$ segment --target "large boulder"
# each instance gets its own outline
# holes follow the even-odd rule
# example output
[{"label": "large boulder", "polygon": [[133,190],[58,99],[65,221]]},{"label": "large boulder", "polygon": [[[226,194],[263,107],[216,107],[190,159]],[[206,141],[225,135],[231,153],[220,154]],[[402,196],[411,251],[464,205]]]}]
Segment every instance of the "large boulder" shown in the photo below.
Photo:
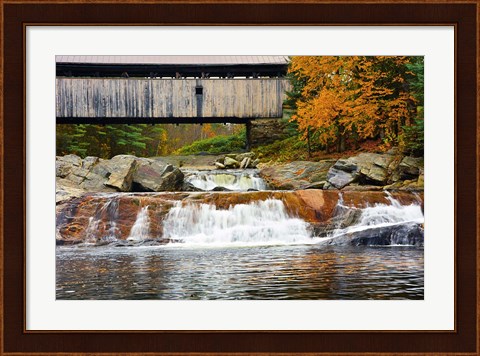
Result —
[{"label": "large boulder", "polygon": [[238,168],[240,165],[240,163],[236,160],[233,158],[226,156],[224,160],[224,166],[227,168]]},{"label": "large boulder", "polygon": [[328,171],[327,180],[330,185],[336,188],[340,189],[346,186],[351,183],[355,182],[358,178],[358,173],[356,170],[349,172],[339,169],[334,166]]},{"label": "large boulder", "polygon": [[393,151],[384,154],[370,153],[362,153],[356,156],[340,159],[334,164],[328,173],[328,182],[330,186],[341,189],[353,183],[359,183],[363,185],[383,186],[390,182],[392,173],[398,165],[398,160]]},{"label": "large boulder", "polygon": [[399,165],[397,169],[397,173],[401,179],[405,180],[406,179],[412,179],[418,177],[423,171],[424,162],[423,158],[416,158],[407,156],[403,158]]},{"label": "large boulder", "polygon": [[72,155],[60,156],[56,156],[56,160],[55,164],[56,170],[56,176],[62,178],[64,178],[68,176],[71,172],[73,167],[77,168],[82,166],[82,159],[78,156],[71,154]]},{"label": "large boulder", "polygon": [[299,189],[309,186],[313,183],[326,181],[328,171],[335,162],[331,160],[326,160],[318,162],[298,161],[266,167],[259,172],[260,177],[262,178],[274,189],[284,190]]},{"label": "large boulder", "polygon": [[161,191],[173,191],[181,189],[183,184],[184,174],[176,167],[170,164],[164,164],[160,162],[151,160],[143,159],[140,162],[138,167],[133,175],[133,185],[135,191],[152,191],[156,192]]},{"label": "large boulder", "polygon": [[111,172],[105,185],[113,188],[119,191],[126,192],[131,191],[133,178],[137,165],[137,159],[135,156],[127,155],[119,155],[114,157],[110,160],[109,165]]}]

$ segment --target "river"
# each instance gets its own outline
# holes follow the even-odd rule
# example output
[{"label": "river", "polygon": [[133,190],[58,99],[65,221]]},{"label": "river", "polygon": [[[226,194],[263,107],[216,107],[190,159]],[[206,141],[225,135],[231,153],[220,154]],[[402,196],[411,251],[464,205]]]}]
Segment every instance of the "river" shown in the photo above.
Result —
[{"label": "river", "polygon": [[[303,197],[315,197],[315,202],[336,199],[327,218],[328,203],[311,217],[312,209],[291,208],[300,193],[290,192],[251,192],[241,192],[250,189],[269,189],[253,172],[222,173],[188,172],[186,180],[200,188],[228,187],[238,192],[220,192],[210,195],[193,193],[189,195],[145,193],[141,194],[114,193],[89,196],[76,202],[57,219],[57,229],[82,240],[78,244],[56,246],[56,299],[159,299],[163,300],[194,299],[270,299],[424,299],[423,212],[417,197],[412,196],[407,204],[388,193],[376,192],[374,203],[364,202],[353,205],[346,202],[347,194],[320,191],[303,193]],[[314,224],[312,218],[326,220],[320,224]]]}]

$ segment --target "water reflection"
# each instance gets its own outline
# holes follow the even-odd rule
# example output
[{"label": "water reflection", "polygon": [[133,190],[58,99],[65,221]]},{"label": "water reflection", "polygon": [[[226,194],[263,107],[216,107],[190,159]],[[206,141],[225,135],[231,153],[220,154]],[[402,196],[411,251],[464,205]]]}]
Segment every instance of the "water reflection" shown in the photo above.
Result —
[{"label": "water reflection", "polygon": [[408,246],[380,247],[354,247],[307,245],[293,246],[270,246],[223,248],[211,248],[125,247],[57,247],[57,299],[277,299],[424,299],[423,248]]}]

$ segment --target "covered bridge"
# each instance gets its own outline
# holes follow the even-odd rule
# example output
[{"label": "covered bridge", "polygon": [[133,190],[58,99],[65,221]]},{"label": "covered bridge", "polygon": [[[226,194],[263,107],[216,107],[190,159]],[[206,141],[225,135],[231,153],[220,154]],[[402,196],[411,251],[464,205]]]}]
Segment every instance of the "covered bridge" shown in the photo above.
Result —
[{"label": "covered bridge", "polygon": [[283,113],[283,103],[289,84],[285,76],[288,64],[288,57],[284,56],[56,56],[56,119],[59,124],[64,123],[80,124],[143,123],[157,124],[172,123],[242,123],[247,125],[247,137],[250,137],[251,120],[281,118]]}]

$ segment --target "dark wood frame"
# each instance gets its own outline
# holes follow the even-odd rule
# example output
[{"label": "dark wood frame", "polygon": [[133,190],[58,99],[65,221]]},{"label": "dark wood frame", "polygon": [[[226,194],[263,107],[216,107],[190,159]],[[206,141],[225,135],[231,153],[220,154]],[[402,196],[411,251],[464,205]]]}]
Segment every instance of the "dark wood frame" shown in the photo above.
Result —
[{"label": "dark wood frame", "polygon": [[[237,352],[250,353],[305,353],[310,352],[334,354],[357,353],[419,353],[444,354],[448,353],[479,354],[478,281],[478,232],[480,221],[477,211],[477,200],[480,196],[477,184],[479,147],[476,140],[479,133],[477,104],[478,92],[478,1],[414,2],[396,3],[381,1],[337,3],[306,2],[222,3],[202,3],[191,1],[157,4],[89,2],[62,3],[35,0],[28,2],[0,0],[2,16],[2,100],[0,104],[3,114],[0,128],[2,143],[0,154],[2,159],[1,222],[2,242],[1,246],[2,276],[0,292],[1,307],[1,354],[11,354],[99,353],[106,354],[159,352],[180,353],[195,352],[224,354]],[[320,332],[224,332],[220,331],[210,332],[195,331],[187,332],[26,332],[24,328],[25,218],[25,124],[24,95],[25,89],[24,64],[24,29],[26,24],[143,25],[149,24],[230,25],[437,25],[454,24],[456,28],[457,47],[456,96],[456,157],[455,166],[456,198],[456,291],[456,330],[452,332]]]}]

